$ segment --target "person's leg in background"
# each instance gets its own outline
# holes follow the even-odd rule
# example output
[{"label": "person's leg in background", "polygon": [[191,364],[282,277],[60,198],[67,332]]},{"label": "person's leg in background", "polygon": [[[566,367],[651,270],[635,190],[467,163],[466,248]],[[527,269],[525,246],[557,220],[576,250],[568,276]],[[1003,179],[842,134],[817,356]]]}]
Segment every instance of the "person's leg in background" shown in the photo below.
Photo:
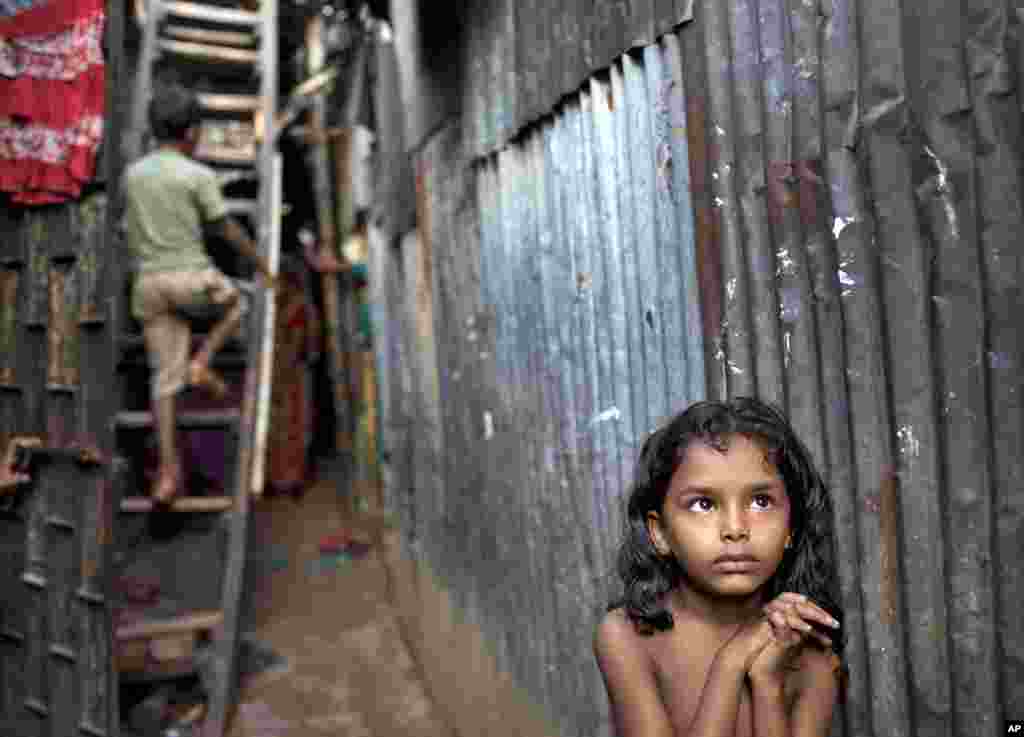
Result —
[{"label": "person's leg in background", "polygon": [[246,311],[244,302],[239,291],[227,277],[213,269],[202,271],[202,276],[206,298],[224,312],[208,333],[202,345],[189,363],[188,372],[189,383],[205,389],[218,397],[224,397],[228,388],[218,374],[209,367],[213,358],[231,336],[236,333]]},{"label": "person's leg in background", "polygon": [[183,478],[183,473],[179,459],[177,437],[176,406],[177,395],[184,388],[191,334],[189,323],[170,312],[161,313],[144,323],[144,333],[152,371],[152,394],[159,453],[159,468],[152,496],[158,503],[169,503],[179,491]]}]

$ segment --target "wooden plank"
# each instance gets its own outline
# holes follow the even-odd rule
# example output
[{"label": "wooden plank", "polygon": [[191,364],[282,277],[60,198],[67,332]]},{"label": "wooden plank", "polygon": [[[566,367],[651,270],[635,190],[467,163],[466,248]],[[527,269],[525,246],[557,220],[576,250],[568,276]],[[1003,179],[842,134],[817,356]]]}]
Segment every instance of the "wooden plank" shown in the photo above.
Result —
[{"label": "wooden plank", "polygon": [[[179,427],[188,429],[221,428],[238,424],[240,417],[239,409],[232,408],[223,410],[208,410],[184,412],[179,413],[177,423]],[[148,411],[121,411],[114,416],[114,427],[120,430],[149,429],[154,426],[153,414]]]},{"label": "wooden plank", "polygon": [[217,46],[211,44],[163,39],[159,39],[156,44],[161,51],[201,61],[247,65],[255,65],[259,62],[260,56],[258,51]]},{"label": "wooden plank", "polygon": [[212,93],[197,93],[197,98],[200,105],[204,110],[215,112],[255,113],[260,110],[261,104],[259,96],[255,95]]},{"label": "wooden plank", "polygon": [[206,163],[236,165],[254,165],[256,161],[255,144],[241,148],[226,145],[202,144],[195,150],[195,158]]},{"label": "wooden plank", "polygon": [[258,201],[254,200],[227,198],[225,202],[229,214],[236,215],[242,215],[248,217],[255,217],[258,212]]},{"label": "wooden plank", "polygon": [[195,20],[227,25],[244,25],[257,27],[264,23],[260,13],[233,9],[201,3],[186,2],[179,0],[168,0],[160,3],[167,15],[190,20]]},{"label": "wooden plank", "polygon": [[215,629],[224,623],[224,613],[220,611],[203,611],[166,619],[145,620],[118,626],[115,631],[115,636],[118,641],[124,641],[153,638],[166,635],[181,634]]},{"label": "wooden plank", "polygon": [[[212,513],[226,511],[233,507],[233,498],[224,496],[215,497],[177,497],[169,507],[167,511],[182,513]],[[154,503],[152,499],[145,497],[126,497],[121,501],[120,510],[124,513],[148,513],[154,510]]]},{"label": "wooden plank", "polygon": [[[331,383],[334,411],[336,420],[334,450],[347,452],[351,447],[351,439],[348,431],[348,384],[344,377],[345,363],[341,316],[341,299],[338,273],[326,271],[320,275],[324,304],[324,327],[327,359]],[[318,226],[317,247],[339,260],[338,231],[331,188],[331,175],[328,146],[323,136],[326,111],[324,95],[320,93],[316,98],[310,111],[309,122],[317,142],[310,149],[309,156]],[[311,20],[306,33],[308,54],[307,67],[311,71],[322,66],[324,58],[323,23],[320,17]]]},{"label": "wooden plank", "polygon": [[247,47],[252,46],[257,42],[257,37],[250,33],[245,33],[179,26],[167,24],[162,29],[162,34],[173,39],[225,46],[236,46]]}]

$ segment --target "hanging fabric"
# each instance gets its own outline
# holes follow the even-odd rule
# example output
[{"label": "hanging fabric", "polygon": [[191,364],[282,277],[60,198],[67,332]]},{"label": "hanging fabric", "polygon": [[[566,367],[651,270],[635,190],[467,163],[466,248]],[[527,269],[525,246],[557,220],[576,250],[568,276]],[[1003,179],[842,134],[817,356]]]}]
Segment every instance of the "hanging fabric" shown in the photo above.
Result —
[{"label": "hanging fabric", "polygon": [[105,15],[103,0],[51,0],[42,3],[29,0],[0,0],[0,190],[11,193],[12,202],[22,204],[48,204],[79,198],[84,185],[93,178],[98,148],[102,137],[105,96],[105,75],[102,42]]}]

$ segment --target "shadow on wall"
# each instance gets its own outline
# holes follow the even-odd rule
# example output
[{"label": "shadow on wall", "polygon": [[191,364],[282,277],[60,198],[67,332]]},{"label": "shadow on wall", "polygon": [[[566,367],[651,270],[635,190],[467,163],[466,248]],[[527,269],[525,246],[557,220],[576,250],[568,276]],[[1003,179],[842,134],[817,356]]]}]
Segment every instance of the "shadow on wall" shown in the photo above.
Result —
[{"label": "shadow on wall", "polygon": [[553,737],[560,732],[544,718],[540,708],[532,704],[510,675],[501,672],[480,627],[458,609],[425,562],[413,559],[402,546],[400,533],[392,519],[382,517],[379,526],[379,552],[387,570],[389,595],[397,613],[402,635],[416,662],[434,705],[454,735],[515,735],[519,737]]}]

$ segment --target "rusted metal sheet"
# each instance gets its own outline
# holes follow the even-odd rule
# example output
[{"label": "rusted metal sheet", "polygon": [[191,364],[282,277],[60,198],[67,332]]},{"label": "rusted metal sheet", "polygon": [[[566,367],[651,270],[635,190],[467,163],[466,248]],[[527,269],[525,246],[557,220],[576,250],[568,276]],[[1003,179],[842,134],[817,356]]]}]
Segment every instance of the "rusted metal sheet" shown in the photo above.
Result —
[{"label": "rusted metal sheet", "polygon": [[[444,569],[460,603],[479,608],[515,676],[544,684],[543,704],[561,717],[566,733],[609,734],[602,688],[588,659],[578,656],[579,633],[594,621],[580,607],[601,604],[607,565],[619,533],[615,504],[630,481],[637,445],[663,416],[700,397],[754,394],[781,404],[818,463],[833,493],[849,687],[832,735],[982,734],[1024,709],[1024,637],[1014,616],[1024,583],[1019,564],[1024,505],[1016,491],[1024,477],[1021,331],[1017,323],[1022,265],[1016,239],[1023,224],[1017,48],[1023,14],[986,1],[918,7],[896,0],[796,4],[772,1],[696,5],[694,19],[641,51],[617,59],[558,103],[530,113],[545,116],[505,140],[498,120],[516,101],[495,101],[503,44],[530,49],[525,37],[494,38],[502,23],[467,28],[469,56],[486,47],[488,61],[464,78],[475,107],[463,111],[464,148],[472,155],[480,240],[462,238],[459,249],[479,249],[481,312],[493,314],[496,358],[467,393],[490,417],[479,425],[491,466],[497,449],[526,468],[496,470],[466,461],[448,466],[447,505],[474,480],[473,502],[506,519],[519,544],[473,536]],[[590,38],[590,53],[637,28],[611,32],[600,19],[634,17],[640,4],[657,15],[667,2],[595,7],[579,33]],[[507,562],[506,593],[489,589],[487,556]],[[550,619],[546,630],[532,618],[500,611],[527,603]],[[560,14],[574,12],[571,4],[553,11],[552,39],[565,39]],[[459,326],[467,308],[451,302],[443,320]],[[467,343],[448,338],[444,349],[462,352],[461,366],[468,360]],[[512,653],[524,632],[547,640]],[[444,408],[446,438],[458,413]],[[564,79],[565,71],[553,57],[551,77]],[[537,593],[536,576],[545,576],[547,599]],[[543,531],[530,530],[538,512],[546,517]],[[471,448],[472,435],[460,432],[460,447]]]},{"label": "rusted metal sheet", "polygon": [[8,593],[0,626],[4,649],[0,722],[8,734],[116,735],[116,699],[110,658],[112,635],[110,612],[101,584],[109,561],[102,541],[92,539],[95,521],[110,509],[102,492],[109,469],[103,466],[82,466],[79,453],[50,449],[37,449],[32,452],[33,485],[15,507],[2,513],[5,589]]},{"label": "rusted metal sheet", "polygon": [[80,370],[79,363],[78,317],[79,309],[78,289],[79,273],[76,269],[56,265],[51,267],[48,281],[49,303],[47,387],[49,391],[73,391],[78,387]]},{"label": "rusted metal sheet", "polygon": [[401,92],[394,41],[389,27],[382,27],[374,44],[372,59],[376,82],[372,87],[376,127],[377,163],[374,190],[376,194],[375,202],[384,220],[379,223],[392,241],[413,227],[415,218],[415,199],[411,163],[405,149],[404,119],[401,104]]},{"label": "rusted metal sheet", "polygon": [[[420,238],[430,236],[429,248],[411,239],[404,244],[400,270],[405,294],[388,297],[405,356],[412,378],[391,380],[387,426],[407,422],[420,429],[394,453],[414,459],[405,481],[399,479],[401,461],[386,463],[388,479],[409,486],[388,491],[412,548],[428,555],[470,617],[480,619],[493,644],[499,664],[552,713],[569,715],[578,733],[605,734],[609,728],[600,677],[588,649],[579,648],[581,631],[590,631],[613,587],[608,575],[622,513],[623,485],[632,480],[632,463],[647,422],[699,397],[685,394],[693,387],[703,390],[702,356],[686,357],[687,349],[703,352],[699,324],[687,325],[687,316],[699,315],[695,288],[685,305],[683,283],[697,276],[669,275],[670,288],[652,287],[666,268],[695,263],[687,192],[673,189],[690,174],[685,148],[671,138],[685,135],[682,91],[672,92],[680,73],[667,67],[668,53],[659,47],[649,70],[641,53],[631,58],[627,75],[619,64],[611,77],[589,82],[584,91],[500,153],[477,161],[467,177],[456,128],[445,128],[418,154]],[[436,369],[440,404],[436,420],[431,417],[429,375]],[[435,446],[426,431],[441,421],[443,446]],[[651,89],[660,102],[656,112],[645,107]],[[639,170],[648,186],[639,191],[632,185]],[[653,376],[650,410],[645,377]],[[466,217],[473,229],[453,224]],[[423,293],[428,278],[436,291]],[[644,413],[635,424],[635,407]]]},{"label": "rusted metal sheet", "polygon": [[7,387],[15,385],[16,381],[16,356],[15,347],[17,339],[18,325],[18,288],[20,273],[19,269],[3,267],[0,271],[0,385]]},{"label": "rusted metal sheet", "polygon": [[12,207],[7,200],[3,198],[0,202],[0,233],[4,233],[4,240],[0,250],[0,264],[10,267],[22,266],[25,262],[25,240],[23,236],[23,229],[20,222],[25,212],[20,208]]},{"label": "rusted metal sheet", "polygon": [[80,304],[77,317],[80,325],[99,325],[105,320],[106,297],[103,279],[106,268],[106,261],[110,259],[111,251],[106,241],[107,215],[108,199],[106,193],[96,193],[83,200],[73,211],[74,215],[73,230],[78,236],[80,243],[77,253],[77,267],[79,274],[79,288]]}]

